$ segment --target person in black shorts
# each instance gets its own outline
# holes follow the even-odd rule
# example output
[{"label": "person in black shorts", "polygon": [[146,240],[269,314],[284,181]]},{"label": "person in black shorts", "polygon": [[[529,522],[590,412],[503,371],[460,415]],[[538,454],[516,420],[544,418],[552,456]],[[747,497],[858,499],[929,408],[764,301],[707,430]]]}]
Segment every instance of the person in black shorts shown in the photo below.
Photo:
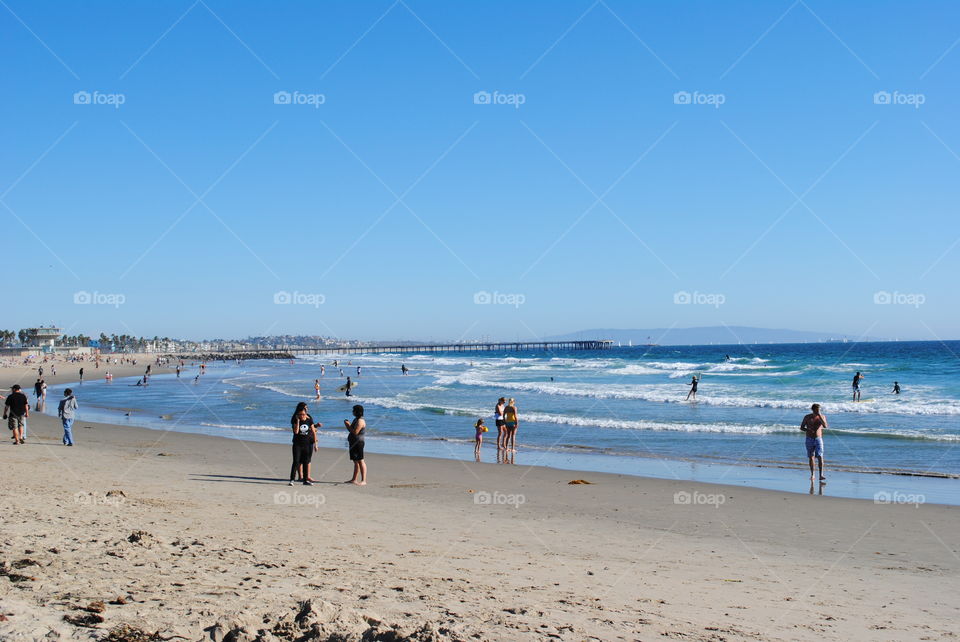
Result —
[{"label": "person in black shorts", "polygon": [[323,425],[315,422],[308,412],[306,403],[299,402],[291,419],[291,424],[293,435],[293,444],[292,449],[293,461],[290,473],[289,485],[293,485],[295,477],[299,474],[305,485],[312,485],[313,481],[310,477],[310,465],[312,457],[312,453],[318,449],[316,429]]},{"label": "person in black shorts", "polygon": [[26,395],[22,393],[20,385],[14,384],[11,389],[11,394],[6,398],[3,413],[3,419],[8,420],[8,425],[14,445],[23,444],[25,440],[23,434],[25,427],[25,421],[29,416],[29,402]]},{"label": "person in black shorts", "polygon": [[364,459],[365,431],[366,424],[363,418],[364,410],[363,405],[353,405],[353,420],[343,420],[348,432],[348,440],[349,456],[353,464],[354,469],[352,479],[344,482],[362,486],[366,484],[367,468]]},{"label": "person in black shorts", "polygon": [[502,397],[498,399],[495,409],[495,425],[498,431],[497,440],[497,450],[503,449],[506,447],[505,442],[506,433],[504,417],[504,412],[506,405],[506,399]]}]

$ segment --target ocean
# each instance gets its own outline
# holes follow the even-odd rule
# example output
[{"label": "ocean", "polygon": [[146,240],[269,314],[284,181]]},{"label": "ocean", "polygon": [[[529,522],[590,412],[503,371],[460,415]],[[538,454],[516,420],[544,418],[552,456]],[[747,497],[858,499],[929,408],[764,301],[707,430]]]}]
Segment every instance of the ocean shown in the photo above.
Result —
[{"label": "ocean", "polygon": [[[368,423],[367,452],[430,456],[473,461],[473,424],[483,416],[490,428],[480,461],[730,483],[808,492],[805,452],[799,423],[813,402],[820,403],[831,427],[825,434],[828,485],[823,493],[865,498],[908,492],[941,503],[960,503],[960,342],[885,342],[772,345],[616,347],[601,351],[330,355],[301,357],[293,361],[212,362],[195,384],[198,366],[189,364],[179,380],[173,374],[154,375],[148,387],[134,387],[136,379],[94,380],[74,386],[81,404],[81,419],[289,444],[289,418],[297,401],[307,401],[314,418],[325,425],[320,431],[320,446],[342,447],[346,438],[342,425],[353,403],[364,404]],[[493,409],[499,396],[516,398],[519,411],[518,454],[505,459],[496,455]],[[351,398],[335,390],[346,381],[331,364],[335,358],[358,385]],[[861,402],[853,403],[851,384],[855,371],[864,373]],[[702,376],[696,403],[685,401],[692,374]],[[320,378],[320,364],[326,365],[319,402],[314,401],[313,379]],[[50,398],[55,400],[63,386],[51,387]],[[902,394],[892,395],[894,380],[900,383]],[[402,377],[401,363],[411,370]]]}]

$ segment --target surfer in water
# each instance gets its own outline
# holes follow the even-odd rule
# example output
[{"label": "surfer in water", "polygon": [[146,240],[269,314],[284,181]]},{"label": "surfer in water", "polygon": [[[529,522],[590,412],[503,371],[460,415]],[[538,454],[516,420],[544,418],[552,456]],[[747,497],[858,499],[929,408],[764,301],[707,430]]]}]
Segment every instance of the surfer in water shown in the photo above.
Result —
[{"label": "surfer in water", "polygon": [[853,397],[853,402],[859,402],[861,394],[860,386],[861,382],[864,377],[859,370],[857,371],[852,381]]},{"label": "surfer in water", "polygon": [[405,364],[402,364],[401,367],[401,372],[404,376],[408,374],[409,370]]},{"label": "surfer in water", "polygon": [[892,394],[898,395],[901,393],[901,389],[899,383],[895,380],[893,387]]},{"label": "surfer in water", "polygon": [[686,398],[687,401],[691,400],[691,398],[696,402],[696,396],[698,388],[699,379],[697,375],[693,375],[691,380],[690,389]]},{"label": "surfer in water", "polygon": [[800,429],[806,434],[805,443],[810,471],[810,480],[814,481],[814,458],[817,460],[820,481],[824,482],[826,478],[823,474],[823,457],[824,453],[823,434],[823,429],[828,428],[827,419],[820,413],[820,405],[815,403],[811,407],[811,413],[806,415],[801,422]]},{"label": "surfer in water", "polygon": [[353,396],[351,390],[354,384],[352,382],[350,377],[348,375],[345,387],[345,395],[349,397],[349,396]]}]

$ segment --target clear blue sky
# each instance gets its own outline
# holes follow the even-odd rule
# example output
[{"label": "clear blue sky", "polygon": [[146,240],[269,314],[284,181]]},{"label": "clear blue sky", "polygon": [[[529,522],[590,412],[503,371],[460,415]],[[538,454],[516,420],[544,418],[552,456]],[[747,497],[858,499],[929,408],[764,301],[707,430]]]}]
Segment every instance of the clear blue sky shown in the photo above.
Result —
[{"label": "clear blue sky", "polygon": [[[3,147],[0,159],[6,299],[0,326],[14,329],[52,321],[75,333],[124,333],[195,338],[298,333],[381,339],[527,338],[593,327],[656,327],[733,324],[923,339],[960,337],[956,281],[960,268],[960,175],[959,6],[954,2],[430,2],[43,2],[6,0],[0,5]],[[323,105],[274,103],[277,91],[323,94]],[[74,303],[77,292],[124,295],[122,306]],[[677,292],[723,295],[722,306],[673,303]],[[75,91],[105,94],[122,94],[123,104],[74,104]],[[273,303],[277,292],[324,295],[323,305]],[[522,94],[523,104],[475,104],[474,93]],[[474,294],[522,294],[522,305],[475,304]],[[719,96],[723,105],[674,103],[679,91]],[[878,90],[907,102],[920,93],[923,105],[874,103]],[[889,292],[894,304],[876,305],[876,293]]]}]

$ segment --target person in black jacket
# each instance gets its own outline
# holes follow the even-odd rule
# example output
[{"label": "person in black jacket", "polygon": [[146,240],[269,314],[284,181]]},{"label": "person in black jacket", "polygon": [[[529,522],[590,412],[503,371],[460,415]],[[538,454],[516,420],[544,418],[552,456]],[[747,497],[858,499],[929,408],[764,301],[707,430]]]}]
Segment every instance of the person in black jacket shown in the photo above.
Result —
[{"label": "person in black jacket", "polygon": [[308,412],[306,403],[299,402],[291,418],[291,424],[293,435],[293,444],[292,449],[293,461],[290,472],[289,485],[293,485],[295,477],[299,476],[304,485],[312,485],[313,481],[310,476],[310,465],[312,457],[312,453],[318,449],[316,429],[323,425],[315,422]]}]

